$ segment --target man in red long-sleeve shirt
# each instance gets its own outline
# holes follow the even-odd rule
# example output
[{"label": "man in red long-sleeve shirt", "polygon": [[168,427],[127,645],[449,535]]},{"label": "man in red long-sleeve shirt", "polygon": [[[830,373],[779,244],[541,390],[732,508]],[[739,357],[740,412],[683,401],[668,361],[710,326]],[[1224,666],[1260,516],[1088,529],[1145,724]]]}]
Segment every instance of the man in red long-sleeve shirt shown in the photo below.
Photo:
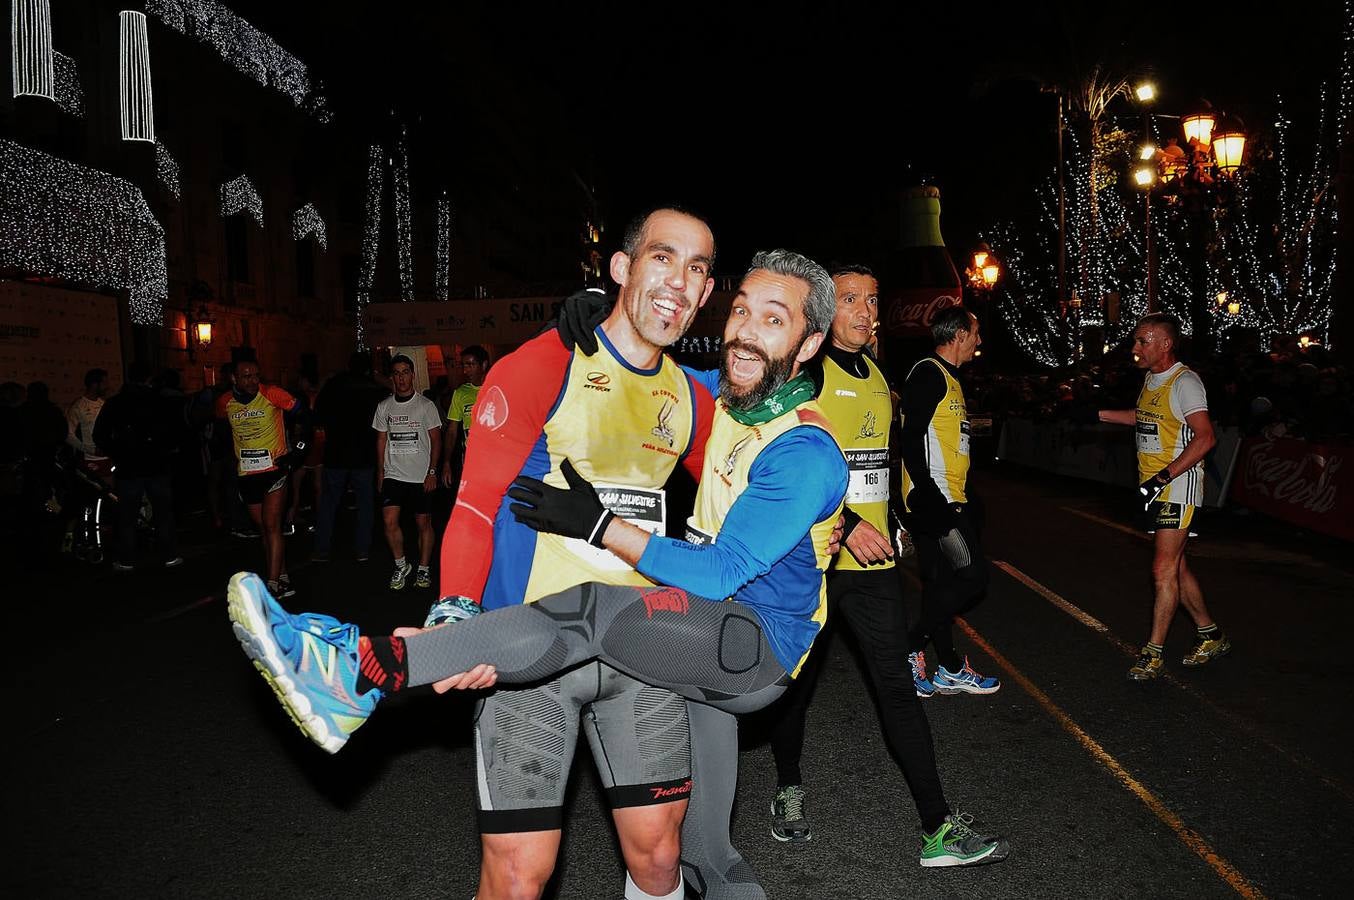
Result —
[{"label": "man in red long-sleeve shirt", "polygon": [[[660,534],[667,524],[663,485],[679,462],[699,478],[714,399],[661,351],[681,337],[712,289],[714,238],[703,220],[674,209],[659,209],[633,223],[609,266],[621,296],[599,331],[601,351],[588,358],[565,347],[553,329],[498,362],[481,389],[472,414],[476,440],[468,445],[465,471],[441,549],[441,597],[429,621],[444,621],[449,607],[473,601],[489,608],[528,602],[586,581],[644,585],[651,583],[615,557],[585,542],[537,532],[514,520],[503,497],[516,476],[527,475],[564,487],[560,466],[565,459],[594,484],[613,513]],[[478,896],[482,899],[539,895],[553,870],[561,835],[563,796],[581,717],[611,806],[628,869],[626,897],[680,897],[680,831],[691,783],[685,701],[594,661],[538,689],[496,691],[485,699],[476,717],[479,819],[483,852]]]}]

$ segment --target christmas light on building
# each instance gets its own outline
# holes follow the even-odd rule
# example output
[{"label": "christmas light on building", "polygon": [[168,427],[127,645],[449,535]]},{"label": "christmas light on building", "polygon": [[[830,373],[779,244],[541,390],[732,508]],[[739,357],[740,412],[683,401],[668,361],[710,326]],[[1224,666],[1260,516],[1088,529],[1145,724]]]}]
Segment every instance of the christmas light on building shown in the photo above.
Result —
[{"label": "christmas light on building", "polygon": [[78,67],[74,59],[59,52],[54,52],[55,102],[62,111],[76,118],[85,118],[84,93],[80,80]]},{"label": "christmas light on building", "polygon": [[247,175],[242,174],[220,186],[220,213],[222,218],[227,218],[241,212],[247,212],[261,228],[264,224],[263,205],[259,194]]},{"label": "christmas light on building", "polygon": [[139,188],[121,178],[64,160],[8,140],[0,139],[0,182],[7,188],[0,192],[0,267],[17,269],[31,275],[62,280],[98,290],[112,289],[126,291],[132,323],[139,325],[162,325],[163,305],[168,293],[164,233]]},{"label": "christmas light on building", "polygon": [[312,203],[307,203],[293,213],[292,222],[293,238],[298,241],[309,238],[314,239],[322,250],[327,250],[327,229],[324,221]]},{"label": "christmas light on building", "polygon": [[321,97],[313,91],[307,66],[298,58],[281,47],[274,39],[214,0],[146,0],[146,11],[172,30],[211,46],[224,61],[259,84],[284,94],[299,108],[305,109],[324,124],[331,117]]},{"label": "christmas light on building", "polygon": [[450,296],[450,258],[451,224],[452,217],[450,201],[444,189],[439,199],[437,207],[437,238],[435,284],[435,295],[437,300],[442,301],[448,300]]},{"label": "christmas light on building", "polygon": [[55,81],[50,8],[48,0],[12,0],[11,32],[13,96],[37,96],[55,100]]},{"label": "christmas light on building", "polygon": [[406,137],[402,131],[394,161],[393,182],[394,222],[395,226],[400,294],[401,301],[414,301],[414,292],[412,214],[410,193],[408,153]]},{"label": "christmas light on building", "polygon": [[145,15],[139,12],[125,10],[119,13],[119,84],[121,115],[122,140],[154,142],[155,138],[149,47]]},{"label": "christmas light on building", "polygon": [[365,308],[370,300],[375,281],[375,272],[380,240],[381,212],[381,202],[384,191],[384,156],[379,145],[373,144],[369,148],[368,164],[364,210],[365,216],[361,249],[361,261],[356,298],[356,344],[359,350],[366,350],[363,318]]},{"label": "christmas light on building", "polygon": [[181,196],[180,170],[178,163],[163,144],[158,139],[155,143],[155,160],[157,180],[164,191],[178,201]]}]

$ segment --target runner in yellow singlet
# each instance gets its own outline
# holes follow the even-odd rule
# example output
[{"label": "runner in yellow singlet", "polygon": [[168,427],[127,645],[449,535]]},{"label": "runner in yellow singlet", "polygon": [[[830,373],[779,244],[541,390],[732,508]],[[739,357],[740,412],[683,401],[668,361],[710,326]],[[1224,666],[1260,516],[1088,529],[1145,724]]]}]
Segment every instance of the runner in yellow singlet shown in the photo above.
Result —
[{"label": "runner in yellow singlet", "polygon": [[1140,488],[1148,518],[1148,529],[1154,536],[1153,570],[1155,594],[1151,633],[1128,677],[1134,680],[1150,680],[1164,672],[1164,642],[1178,607],[1183,605],[1197,625],[1195,648],[1181,660],[1185,666],[1201,666],[1230,651],[1230,643],[1208,612],[1198,583],[1188,565],[1185,549],[1203,493],[1203,459],[1216,443],[1203,385],[1197,375],[1177,360],[1181,323],[1172,315],[1157,313],[1142,317],[1135,331],[1133,347],[1137,365],[1147,373],[1135,410],[1100,410],[1099,421],[1135,427]]},{"label": "runner in yellow singlet", "polygon": [[237,464],[239,493],[262,537],[268,585],[282,596],[293,595],[286,570],[282,520],[287,494],[288,472],[281,466],[290,448],[285,415],[297,409],[298,401],[286,391],[278,387],[261,383],[258,362],[244,361],[237,364],[235,386],[217,399],[216,416],[229,424]]}]

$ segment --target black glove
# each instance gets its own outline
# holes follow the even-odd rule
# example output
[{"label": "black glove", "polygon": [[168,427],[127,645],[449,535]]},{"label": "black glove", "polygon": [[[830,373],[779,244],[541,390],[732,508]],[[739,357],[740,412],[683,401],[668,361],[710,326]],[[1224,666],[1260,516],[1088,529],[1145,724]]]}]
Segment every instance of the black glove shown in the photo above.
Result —
[{"label": "black glove", "polygon": [[1144,499],[1144,510],[1149,509],[1151,505],[1170,483],[1172,479],[1167,468],[1164,468],[1153,476],[1142,483],[1139,487],[1139,491]]},{"label": "black glove", "polygon": [[844,506],[842,510],[842,516],[844,520],[842,535],[842,543],[844,547],[846,541],[854,530],[863,520],[861,516],[849,508]]},{"label": "black glove", "polygon": [[614,514],[603,505],[592,485],[575,471],[570,461],[566,459],[561,466],[561,472],[570,488],[565,489],[556,488],[538,479],[519,475],[507,492],[508,497],[519,502],[510,505],[510,510],[518,521],[536,530],[584,540],[598,547],[603,547],[602,537]]},{"label": "black glove", "polygon": [[561,341],[567,349],[577,349],[585,356],[591,356],[597,351],[598,345],[595,330],[610,314],[613,302],[601,289],[587,289],[576,292],[561,302],[557,327]]},{"label": "black glove", "polygon": [[908,511],[906,515],[906,523],[908,530],[935,538],[941,538],[957,526],[957,514],[938,489],[927,490],[916,486],[909,494],[907,499]]}]

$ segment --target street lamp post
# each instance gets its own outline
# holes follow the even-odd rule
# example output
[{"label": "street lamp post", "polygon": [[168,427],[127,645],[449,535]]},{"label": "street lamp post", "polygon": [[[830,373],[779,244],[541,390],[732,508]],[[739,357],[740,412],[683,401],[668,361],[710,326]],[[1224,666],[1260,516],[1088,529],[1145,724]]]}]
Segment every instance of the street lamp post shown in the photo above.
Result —
[{"label": "street lamp post", "polygon": [[[1155,87],[1148,83],[1142,83],[1133,91],[1143,109],[1143,124],[1144,142],[1138,153],[1139,164],[1133,175],[1135,183],[1144,192],[1144,237],[1146,269],[1146,299],[1148,314],[1158,312],[1156,266],[1152,228],[1152,192],[1158,181],[1159,174],[1169,181],[1177,180],[1176,158],[1164,159],[1152,141],[1150,104],[1156,97]],[[1212,164],[1221,176],[1233,175],[1241,165],[1247,137],[1239,126],[1231,126],[1214,131],[1219,122],[1212,110],[1207,109],[1182,117],[1181,124],[1187,144],[1196,155],[1195,164],[1186,171],[1186,176],[1208,181],[1207,173],[1200,171],[1198,159],[1202,158],[1205,169],[1212,150]]]},{"label": "street lamp post", "polygon": [[993,290],[1002,276],[1001,263],[986,243],[981,243],[972,256],[970,266],[966,268],[965,273],[970,286],[982,299],[980,325],[986,327],[992,319],[987,309],[990,307]]}]

